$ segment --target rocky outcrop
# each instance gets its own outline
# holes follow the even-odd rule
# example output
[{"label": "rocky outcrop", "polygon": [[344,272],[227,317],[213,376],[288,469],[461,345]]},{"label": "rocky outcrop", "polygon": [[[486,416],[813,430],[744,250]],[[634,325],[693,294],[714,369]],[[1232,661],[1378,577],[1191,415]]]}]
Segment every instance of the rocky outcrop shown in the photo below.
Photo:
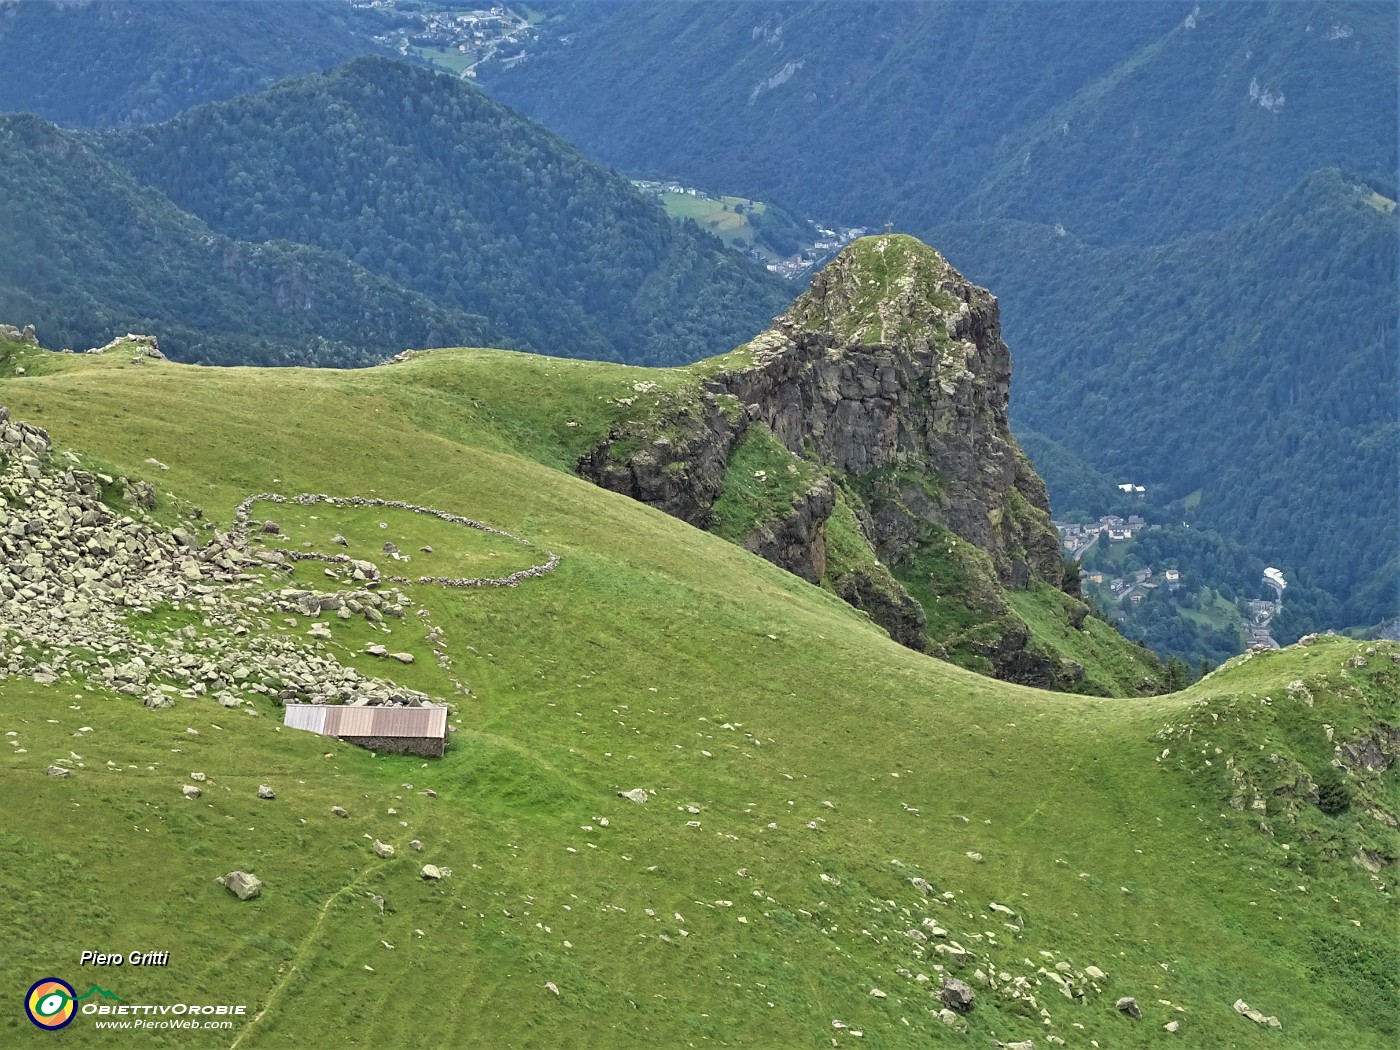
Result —
[{"label": "rocky outcrop", "polygon": [[[662,396],[620,424],[578,463],[582,476],[702,528],[710,528],[732,458],[753,426],[765,427],[789,453],[825,474],[819,483],[794,496],[788,509],[759,523],[741,541],[749,550],[813,582],[824,582],[910,647],[938,652],[920,603],[894,577],[913,567],[935,536],[949,533],[986,554],[990,588],[1026,588],[1040,581],[1058,590],[1062,583],[1062,558],[1043,484],[1010,434],[1007,414],[1011,361],[1000,332],[997,299],[960,276],[937,252],[911,237],[885,235],[862,239],[847,247],[768,330],[734,353],[697,366],[698,386]],[[861,537],[874,553],[869,565],[828,580],[826,524],[839,486],[856,509]],[[1065,677],[1064,668],[1028,658],[1025,634],[978,641],[998,676],[1047,685]]]},{"label": "rocky outcrop", "polygon": [[0,324],[0,340],[15,342],[21,342],[37,346],[38,344],[35,328],[32,324],[26,326],[22,329],[6,324]]},{"label": "rocky outcrop", "polygon": [[785,516],[757,528],[744,539],[746,549],[812,583],[819,583],[826,574],[826,541],[823,527],[835,506],[835,489],[830,479],[822,476],[815,485],[793,501],[790,512]]}]

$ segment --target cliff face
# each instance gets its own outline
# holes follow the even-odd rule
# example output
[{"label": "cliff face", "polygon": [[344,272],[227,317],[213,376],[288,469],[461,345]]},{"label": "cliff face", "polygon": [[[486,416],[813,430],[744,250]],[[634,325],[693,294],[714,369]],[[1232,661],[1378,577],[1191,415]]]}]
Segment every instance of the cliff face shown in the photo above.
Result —
[{"label": "cliff face", "polygon": [[[733,354],[694,366],[701,384],[692,396],[676,396],[655,414],[620,426],[579,464],[582,475],[703,528],[712,528],[813,583],[822,583],[868,613],[905,644],[942,655],[955,648],[998,676],[1045,685],[1064,685],[1083,671],[1030,651],[1025,624],[956,637],[929,628],[930,602],[972,607],[985,621],[1008,617],[1005,589],[1060,588],[1063,569],[1045,488],[1009,432],[1007,414],[1011,364],[994,296],[965,280],[937,252],[908,236],[865,237],[846,248],[770,328]],[[731,493],[756,481],[765,489],[736,511]],[[840,546],[832,541],[832,515],[844,515]],[[870,556],[852,555],[852,531]]]}]

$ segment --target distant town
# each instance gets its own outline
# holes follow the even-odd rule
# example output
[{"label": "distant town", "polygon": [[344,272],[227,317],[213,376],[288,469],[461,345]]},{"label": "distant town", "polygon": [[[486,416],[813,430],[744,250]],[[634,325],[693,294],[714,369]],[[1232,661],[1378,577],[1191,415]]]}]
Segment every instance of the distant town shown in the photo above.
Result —
[{"label": "distant town", "polygon": [[[1102,571],[1080,569],[1081,584],[1093,587],[1095,595],[1114,603],[1119,621],[1126,617],[1125,608],[1141,603],[1149,593],[1162,587],[1173,593],[1183,585],[1183,573],[1176,567],[1161,568],[1146,567],[1118,576]],[[1136,514],[1126,516],[1105,515],[1088,524],[1054,522],[1066,557],[1080,562],[1096,544],[1130,541],[1142,532],[1159,528]],[[1264,569],[1262,581],[1275,594],[1272,599],[1250,599],[1247,603],[1249,615],[1245,625],[1248,647],[1278,648],[1279,644],[1270,632],[1271,623],[1282,611],[1282,599],[1287,583],[1282,571],[1274,567]],[[1119,485],[1120,490],[1141,496],[1145,491],[1142,486]]]},{"label": "distant town", "polygon": [[393,13],[396,23],[391,30],[375,38],[377,42],[405,57],[415,54],[466,79],[476,79],[479,64],[498,57],[507,68],[528,58],[528,45],[539,33],[538,23],[508,7],[501,5],[468,9],[444,5],[437,7],[420,2],[404,3],[399,0],[350,0],[351,6]]}]

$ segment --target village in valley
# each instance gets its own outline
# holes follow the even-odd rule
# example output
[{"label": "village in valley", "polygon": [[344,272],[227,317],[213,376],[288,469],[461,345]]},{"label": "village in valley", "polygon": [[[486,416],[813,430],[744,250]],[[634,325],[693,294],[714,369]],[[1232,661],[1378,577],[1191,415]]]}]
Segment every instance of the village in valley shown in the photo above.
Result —
[{"label": "village in valley", "polygon": [[656,196],[671,217],[678,220],[693,219],[702,228],[763,263],[768,270],[788,279],[799,279],[832,259],[844,246],[870,232],[864,227],[831,227],[812,220],[798,220],[763,202],[740,197],[710,193],[674,180],[634,179],[632,184],[643,192]]},{"label": "village in valley", "polygon": [[[1282,598],[1287,582],[1281,569],[1268,567],[1257,581],[1264,596],[1227,601],[1199,575],[1191,580],[1176,558],[1165,558],[1162,564],[1143,564],[1145,557],[1134,542],[1162,528],[1136,513],[1123,514],[1105,514],[1090,522],[1054,522],[1066,558],[1080,564],[1079,574],[1082,593],[1130,633],[1139,606],[1157,593],[1169,597],[1174,615],[1239,634],[1239,650],[1252,647],[1279,648],[1270,628],[1282,610]],[[1127,498],[1144,499],[1145,486],[1126,483],[1116,486]]]},{"label": "village in valley", "polygon": [[498,56],[506,67],[524,61],[528,55],[527,46],[540,32],[540,19],[526,12],[503,6],[478,6],[465,4],[410,2],[403,0],[351,0],[352,6],[380,12],[392,18],[392,27],[375,38],[378,42],[403,57],[415,55],[466,79],[476,79],[476,66]]}]

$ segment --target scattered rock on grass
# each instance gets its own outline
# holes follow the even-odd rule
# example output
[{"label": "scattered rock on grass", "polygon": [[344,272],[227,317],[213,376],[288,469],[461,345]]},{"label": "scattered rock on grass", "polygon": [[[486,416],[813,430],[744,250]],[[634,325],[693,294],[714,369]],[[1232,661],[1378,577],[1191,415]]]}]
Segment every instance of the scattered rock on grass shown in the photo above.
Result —
[{"label": "scattered rock on grass", "polygon": [[1140,1008],[1135,998],[1129,997],[1121,997],[1115,1004],[1116,1008],[1121,1012],[1135,1019],[1140,1019],[1142,1015]]},{"label": "scattered rock on grass", "polygon": [[947,1006],[959,1012],[966,1013],[973,1008],[976,996],[972,988],[965,982],[956,978],[944,977],[943,986],[937,994],[939,999]]},{"label": "scattered rock on grass", "polygon": [[256,875],[239,871],[233,871],[216,880],[241,900],[248,900],[259,896],[261,892],[262,882]]}]

